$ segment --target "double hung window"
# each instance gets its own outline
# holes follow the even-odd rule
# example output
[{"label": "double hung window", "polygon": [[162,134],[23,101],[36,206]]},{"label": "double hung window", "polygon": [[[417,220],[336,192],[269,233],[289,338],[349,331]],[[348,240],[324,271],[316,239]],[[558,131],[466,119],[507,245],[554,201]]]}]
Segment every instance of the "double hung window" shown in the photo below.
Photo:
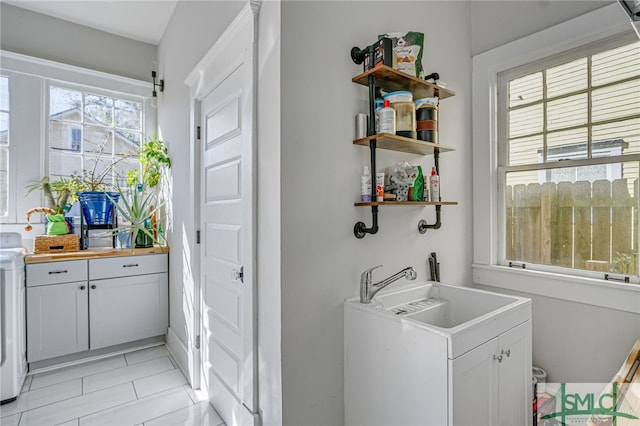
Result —
[{"label": "double hung window", "polygon": [[622,274],[623,279],[638,275],[638,237],[640,157],[640,42],[619,38],[589,45],[549,58],[502,72],[498,76],[498,178],[500,243],[502,263],[580,275]]}]

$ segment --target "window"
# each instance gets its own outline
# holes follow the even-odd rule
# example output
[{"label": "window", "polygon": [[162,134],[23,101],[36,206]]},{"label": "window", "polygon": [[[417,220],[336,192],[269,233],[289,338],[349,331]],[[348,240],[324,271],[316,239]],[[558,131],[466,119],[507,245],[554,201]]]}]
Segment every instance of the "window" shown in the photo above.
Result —
[{"label": "window", "polygon": [[[97,170],[108,163],[116,163],[115,173],[110,173],[107,180],[138,166],[122,159],[122,153],[141,143],[147,135],[157,133],[155,109],[150,108],[151,92],[148,82],[105,73],[0,50],[0,223],[4,226],[18,225],[7,230],[21,230],[25,212],[30,208],[46,205],[41,191],[34,191],[27,195],[25,188],[45,176],[68,176],[73,173],[82,173],[82,168],[97,164]],[[104,143],[105,150],[97,162],[98,147]],[[12,106],[19,104],[19,108],[9,108],[9,91]],[[77,216],[77,208],[70,213]]]},{"label": "window", "polygon": [[10,146],[9,123],[9,79],[5,76],[0,76],[0,217],[7,217],[9,209],[9,168]]},{"label": "window", "polygon": [[593,271],[634,276],[638,276],[638,237],[640,157],[640,42],[629,42],[619,38],[586,46],[500,73],[498,77],[498,191],[502,199],[500,208],[502,221],[498,225],[503,231],[499,237],[504,263],[513,262],[531,267],[569,273],[573,270]]},{"label": "window", "polygon": [[127,170],[140,168],[137,160],[126,158],[125,154],[139,147],[142,140],[142,102],[135,101],[78,90],[72,88],[52,85],[49,89],[49,174],[52,178],[61,177],[80,176],[83,169],[95,171],[96,175],[111,172],[105,178],[105,182],[112,182],[117,178],[124,179]]}]

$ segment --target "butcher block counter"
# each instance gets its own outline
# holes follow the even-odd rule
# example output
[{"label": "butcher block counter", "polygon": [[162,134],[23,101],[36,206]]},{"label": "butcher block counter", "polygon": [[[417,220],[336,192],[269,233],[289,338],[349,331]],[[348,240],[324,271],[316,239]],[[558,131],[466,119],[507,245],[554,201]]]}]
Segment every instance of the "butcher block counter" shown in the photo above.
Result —
[{"label": "butcher block counter", "polygon": [[90,259],[110,257],[148,255],[151,254],[162,254],[169,253],[169,246],[156,246],[149,248],[137,248],[133,250],[130,248],[112,248],[106,247],[91,248],[86,250],[70,252],[56,253],[31,254],[25,255],[25,263],[29,264],[62,261]]}]

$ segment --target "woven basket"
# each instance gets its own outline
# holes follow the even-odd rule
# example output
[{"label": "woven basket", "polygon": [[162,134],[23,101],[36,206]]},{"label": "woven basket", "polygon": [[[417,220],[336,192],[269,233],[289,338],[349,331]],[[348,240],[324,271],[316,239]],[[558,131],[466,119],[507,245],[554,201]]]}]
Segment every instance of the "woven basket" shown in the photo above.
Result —
[{"label": "woven basket", "polygon": [[40,235],[35,237],[34,244],[34,254],[45,253],[55,253],[79,251],[80,250],[79,241],[79,236],[75,234],[68,234],[64,235]]}]

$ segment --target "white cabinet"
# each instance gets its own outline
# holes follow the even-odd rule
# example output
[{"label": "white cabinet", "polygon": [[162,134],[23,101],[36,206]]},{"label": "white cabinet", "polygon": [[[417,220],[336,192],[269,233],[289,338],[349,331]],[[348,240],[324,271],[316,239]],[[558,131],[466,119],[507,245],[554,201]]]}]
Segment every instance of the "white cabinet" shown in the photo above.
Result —
[{"label": "white cabinet", "polygon": [[65,261],[61,262],[27,265],[27,294],[26,298],[27,310],[27,352],[29,362],[70,354],[88,349],[89,341],[87,266],[86,261]]},{"label": "white cabinet", "polygon": [[168,260],[166,254],[143,255],[30,264],[26,266],[27,298],[27,356],[29,363],[84,351],[98,349],[165,334],[168,326]]},{"label": "white cabinet", "polygon": [[493,425],[502,425],[507,426],[523,424],[523,419],[531,419],[531,395],[517,390],[531,388],[531,320],[516,327],[456,358],[449,361],[450,382],[449,391],[451,414],[451,424],[458,426]]},{"label": "white cabinet", "polygon": [[345,425],[444,426],[530,426],[532,421],[531,350],[531,303],[529,299],[487,292],[467,287],[427,283],[408,283],[397,285],[379,293],[371,304],[363,304],[356,298],[345,301],[344,364]]}]

